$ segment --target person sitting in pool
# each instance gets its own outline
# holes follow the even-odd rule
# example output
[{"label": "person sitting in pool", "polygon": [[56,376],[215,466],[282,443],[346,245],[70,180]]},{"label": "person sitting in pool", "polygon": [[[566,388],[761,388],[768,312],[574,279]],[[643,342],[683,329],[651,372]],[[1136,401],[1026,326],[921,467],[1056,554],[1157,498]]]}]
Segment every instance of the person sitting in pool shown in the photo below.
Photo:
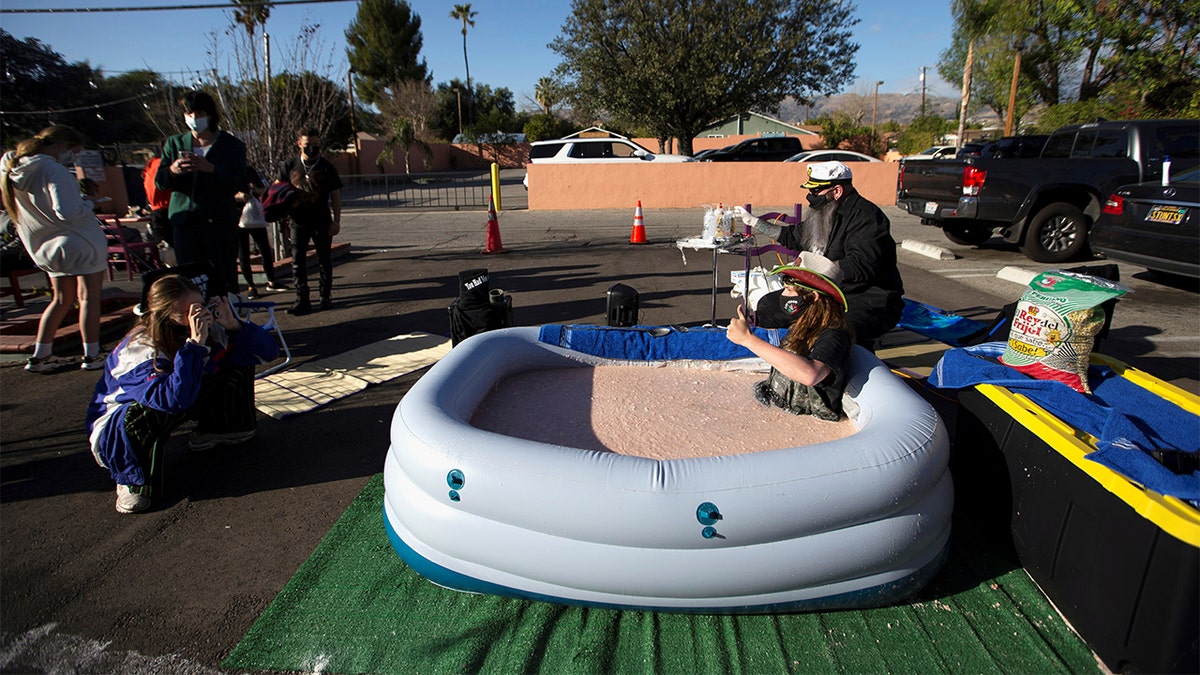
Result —
[{"label": "person sitting in pool", "polygon": [[86,417],[93,454],[99,465],[108,469],[117,486],[116,510],[121,513],[140,512],[149,507],[150,474],[162,471],[155,464],[173,429],[189,419],[198,423],[188,443],[191,450],[206,450],[218,445],[244,442],[255,436],[254,365],[274,359],[280,348],[269,331],[251,322],[239,320],[223,293],[206,305],[201,291],[182,274],[168,274],[154,281],[147,292],[147,310],[108,358]]},{"label": "person sitting in pool", "polygon": [[754,396],[765,405],[774,405],[794,414],[809,414],[826,421],[835,421],[843,417],[842,396],[845,388],[848,359],[854,339],[853,329],[846,316],[847,302],[835,279],[839,277],[838,267],[822,256],[806,252],[796,263],[780,266],[770,271],[783,279],[784,291],[780,297],[781,311],[793,317],[787,333],[779,348],[753,334],[740,304],[737,316],[728,324],[727,339],[744,347],[771,365],[769,378],[755,385]]}]

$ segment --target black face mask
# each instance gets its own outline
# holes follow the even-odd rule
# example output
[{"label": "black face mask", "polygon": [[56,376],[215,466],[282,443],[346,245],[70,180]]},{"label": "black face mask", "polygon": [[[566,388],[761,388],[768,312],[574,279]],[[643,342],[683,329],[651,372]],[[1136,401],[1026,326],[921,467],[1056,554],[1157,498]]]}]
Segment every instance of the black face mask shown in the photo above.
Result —
[{"label": "black face mask", "polygon": [[822,208],[831,201],[827,192],[823,192],[818,194],[810,193],[806,196],[806,200],[811,208],[818,209]]},{"label": "black face mask", "polygon": [[307,157],[311,158],[316,157],[319,155],[321,149],[321,145],[308,145],[303,148],[304,153]]},{"label": "black face mask", "polygon": [[807,305],[807,299],[801,295],[794,296],[785,294],[780,294],[779,298],[780,308],[784,313],[793,317],[799,314]]}]

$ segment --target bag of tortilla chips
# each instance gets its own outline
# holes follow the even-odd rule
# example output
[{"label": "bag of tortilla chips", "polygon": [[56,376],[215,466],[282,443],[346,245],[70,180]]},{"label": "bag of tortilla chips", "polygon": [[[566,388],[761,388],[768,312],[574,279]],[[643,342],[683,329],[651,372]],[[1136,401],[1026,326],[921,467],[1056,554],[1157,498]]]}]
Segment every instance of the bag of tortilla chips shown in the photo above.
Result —
[{"label": "bag of tortilla chips", "polygon": [[1094,337],[1104,325],[1105,313],[1100,305],[1110,299],[1120,297],[1131,289],[1097,277],[1057,270],[1049,270],[1035,277],[1018,302],[1001,362],[1035,378],[1060,381],[1083,393],[1091,393],[1086,377]]}]

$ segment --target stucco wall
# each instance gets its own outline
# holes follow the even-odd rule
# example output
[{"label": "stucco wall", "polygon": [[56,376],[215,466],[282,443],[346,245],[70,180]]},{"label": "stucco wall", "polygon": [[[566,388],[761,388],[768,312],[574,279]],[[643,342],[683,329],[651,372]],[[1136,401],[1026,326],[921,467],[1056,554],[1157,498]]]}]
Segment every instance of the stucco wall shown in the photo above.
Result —
[{"label": "stucco wall", "polygon": [[[755,163],[647,163],[629,164],[537,164],[529,166],[529,209],[534,210],[552,210],[633,208],[640,199],[644,208],[690,208],[717,203],[754,205],[754,211],[783,210],[790,213],[793,203],[803,202],[806,191],[798,187],[807,179],[806,164],[777,162]],[[894,204],[898,163],[856,163],[851,166],[855,187],[867,198],[879,205]]]}]

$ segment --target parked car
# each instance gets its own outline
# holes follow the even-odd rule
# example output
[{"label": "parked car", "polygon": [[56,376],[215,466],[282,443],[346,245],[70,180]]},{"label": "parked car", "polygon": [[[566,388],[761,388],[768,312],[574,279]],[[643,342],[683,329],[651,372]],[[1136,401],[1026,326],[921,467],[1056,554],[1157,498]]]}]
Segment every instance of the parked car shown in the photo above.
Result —
[{"label": "parked car", "polygon": [[1200,129],[1194,119],[1098,121],[1064,126],[1051,133],[1037,158],[1005,158],[975,157],[901,163],[897,178],[897,207],[922,218],[921,223],[940,227],[949,240],[963,245],[979,245],[998,232],[1006,242],[1018,244],[1024,256],[1041,263],[1061,263],[1087,255],[1088,232],[1107,198],[1119,186],[1162,179],[1164,158],[1170,156],[1175,171],[1182,173],[1197,167],[1200,160]]},{"label": "parked car", "polygon": [[1010,136],[1001,138],[986,144],[979,156],[991,158],[1026,158],[1039,156],[1044,145],[1049,135],[1024,135],[1022,136]]},{"label": "parked car", "polygon": [[784,160],[786,162],[822,162],[829,161],[852,162],[881,162],[880,159],[856,152],[843,150],[813,150],[796,154]]},{"label": "parked car", "polygon": [[983,143],[964,143],[955,155],[956,158],[977,157],[981,155],[981,153],[985,146]]},{"label": "parked car", "polygon": [[1162,185],[1161,180],[1120,186],[1107,198],[1101,213],[1090,233],[1090,244],[1094,252],[1110,259],[1135,264],[1157,272],[1200,278],[1200,168],[1170,177],[1168,185]]},{"label": "parked car", "polygon": [[769,161],[776,162],[784,160],[803,150],[800,140],[797,136],[773,136],[748,139],[736,144],[719,150],[705,156],[702,161]]},{"label": "parked car", "polygon": [[730,148],[733,146],[725,146],[720,148],[710,148],[696,152],[692,157],[698,161],[701,161],[713,154]]},{"label": "parked car", "polygon": [[905,156],[901,159],[904,161],[925,160],[949,158],[953,158],[957,150],[955,145],[935,145],[914,155]]},{"label": "parked car", "polygon": [[[529,163],[606,163],[611,162],[624,163],[648,161],[673,162],[693,162],[694,158],[681,155],[661,154],[653,153],[629,139],[617,137],[603,138],[569,138],[535,142],[531,144]],[[523,180],[524,185],[528,190],[528,173]]]}]

